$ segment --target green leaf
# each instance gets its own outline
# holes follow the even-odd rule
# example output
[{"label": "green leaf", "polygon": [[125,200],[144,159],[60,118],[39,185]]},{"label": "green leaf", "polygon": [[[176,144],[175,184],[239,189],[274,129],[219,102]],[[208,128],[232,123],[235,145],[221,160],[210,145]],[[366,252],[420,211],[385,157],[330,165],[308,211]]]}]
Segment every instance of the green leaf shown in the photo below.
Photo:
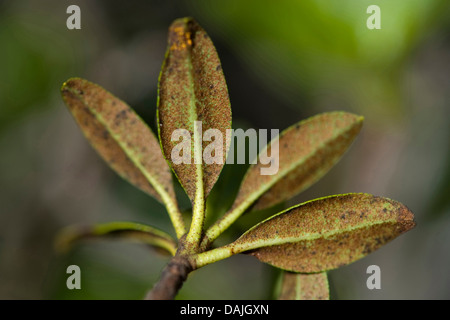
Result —
[{"label": "green leaf", "polygon": [[170,170],[161,152],[159,144],[155,136],[149,128],[143,121],[128,105],[99,86],[88,81],[78,78],[72,78],[63,84],[61,90],[63,99],[86,137],[97,152],[107,163],[115,171],[123,178],[166,205],[179,238],[185,233],[184,221],[179,213],[175,196]]},{"label": "green leaf", "polygon": [[[204,204],[205,200],[218,178],[226,158],[226,152],[229,139],[225,130],[231,128],[231,110],[226,83],[218,56],[211,40],[205,31],[192,18],[183,18],[174,21],[169,29],[168,48],[159,81],[158,104],[157,114],[158,118],[158,129],[162,151],[193,204],[193,229],[198,236],[203,224]],[[209,157],[207,146],[216,142],[222,154],[216,159],[218,163],[207,164],[204,160]],[[202,135],[209,129],[216,129],[221,137],[214,136],[213,141],[202,141]],[[181,141],[179,137],[172,141],[172,134],[178,129],[185,129],[188,136]],[[185,158],[182,163],[178,163],[173,158],[172,153]],[[185,139],[189,139],[187,147],[182,151],[178,150]]]},{"label": "green leaf", "polygon": [[171,236],[160,230],[153,227],[131,222],[110,222],[112,223],[101,224],[87,227],[73,226],[64,229],[57,238],[56,245],[57,251],[62,252],[66,252],[75,244],[80,241],[89,239],[106,237],[113,238],[125,239],[140,243],[146,244],[166,254],[175,255],[177,245],[175,241]]},{"label": "green leaf", "polygon": [[[261,175],[261,169],[265,166],[259,162],[251,166],[247,172],[242,182],[237,196],[231,208],[227,214],[207,231],[206,238],[212,241],[250,207],[254,203],[253,209],[261,210],[286,200],[309,187],[323,176],[341,157],[348,148],[361,129],[363,117],[345,112],[331,112],[317,115],[300,122],[284,130],[277,139],[268,145],[267,155],[279,160],[279,171],[273,175]],[[272,148],[275,142],[279,147]]]},{"label": "green leaf", "polygon": [[353,262],[367,255],[401,234],[415,227],[414,217],[411,211],[404,205],[391,199],[365,194],[346,194],[317,199],[293,207],[271,217],[253,227],[231,244],[200,254],[194,258],[194,263],[199,267],[230,256],[237,253],[246,253],[254,256],[264,262],[285,270],[304,273],[313,273],[327,271]]},{"label": "green leaf", "polygon": [[311,274],[306,274],[287,272],[283,272],[282,278],[281,291],[278,300],[329,300],[329,288],[327,274],[326,272]]}]

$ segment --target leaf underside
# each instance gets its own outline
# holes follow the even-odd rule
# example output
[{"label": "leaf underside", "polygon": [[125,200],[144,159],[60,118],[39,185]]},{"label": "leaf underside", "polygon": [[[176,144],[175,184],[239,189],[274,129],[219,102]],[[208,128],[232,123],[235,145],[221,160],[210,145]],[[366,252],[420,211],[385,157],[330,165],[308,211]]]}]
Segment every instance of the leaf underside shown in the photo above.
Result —
[{"label": "leaf underside", "polygon": [[[170,170],[161,153],[159,144],[155,136],[139,116],[125,103],[99,86],[83,79],[73,78],[63,84],[61,91],[65,102],[86,137],[97,152],[107,163],[116,172],[123,178],[138,188],[162,202],[160,194],[164,191],[175,203],[175,197]],[[155,191],[155,185],[159,190]]]},{"label": "leaf underside", "polygon": [[[168,41],[169,45],[159,79],[158,106],[157,112],[158,118],[158,130],[163,153],[193,203],[197,192],[203,192],[203,199],[207,197],[218,178],[226,158],[227,137],[226,130],[231,128],[231,108],[226,84],[218,55],[211,40],[205,31],[193,20],[189,18],[177,19],[170,27]],[[203,133],[209,129],[215,129],[219,130],[223,138],[221,147],[223,151],[220,163],[206,164],[200,164],[198,156],[196,162],[194,143],[191,143],[191,156],[190,163],[175,164],[172,160],[172,149],[181,141],[171,141],[172,133],[177,129],[186,129],[194,141],[195,121],[201,121]],[[200,158],[207,145],[212,142],[202,141],[200,136]]]},{"label": "leaf underside", "polygon": [[283,272],[282,286],[278,300],[329,300],[329,288],[327,274],[326,272],[311,274],[306,274],[287,272]]},{"label": "leaf underside", "polygon": [[262,261],[282,269],[295,272],[310,273],[320,272],[333,269],[353,262],[365,256],[415,226],[414,217],[411,211],[404,205],[393,200],[366,194],[346,194],[323,198],[307,202],[291,208],[272,217],[258,224],[245,233],[233,243],[229,245],[234,252],[245,252],[252,255]]},{"label": "leaf underside", "polygon": [[302,121],[284,130],[277,141],[279,150],[277,154],[269,143],[268,150],[268,155],[279,158],[279,172],[274,175],[261,175],[260,170],[264,165],[260,163],[251,166],[245,176],[233,206],[236,207],[251,197],[256,200],[251,210],[261,210],[287,200],[306,189],[322,177],[340,158],[348,148],[361,129],[363,117],[345,112],[331,112],[317,115]]}]

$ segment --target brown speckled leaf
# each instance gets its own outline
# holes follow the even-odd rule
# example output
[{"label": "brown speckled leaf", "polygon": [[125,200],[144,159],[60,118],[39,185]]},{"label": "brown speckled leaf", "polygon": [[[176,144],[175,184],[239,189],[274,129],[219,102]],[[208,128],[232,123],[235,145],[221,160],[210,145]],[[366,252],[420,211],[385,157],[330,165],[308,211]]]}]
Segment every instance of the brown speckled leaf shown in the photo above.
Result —
[{"label": "brown speckled leaf", "polygon": [[361,129],[363,117],[345,112],[331,112],[317,115],[292,126],[281,132],[279,140],[279,172],[273,176],[260,174],[261,163],[256,164],[250,167],[243,181],[234,205],[237,206],[250,197],[258,198],[252,209],[257,210],[266,208],[286,200],[306,189],[322,177],[340,158],[350,145]]},{"label": "brown speckled leaf", "polygon": [[108,164],[114,170],[122,177],[143,191],[162,202],[161,193],[165,193],[171,200],[175,198],[170,170],[161,152],[159,144],[155,136],[138,115],[126,104],[99,86],[83,79],[73,78],[62,84],[62,95],[65,102],[86,137],[99,154]]},{"label": "brown speckled leaf", "polygon": [[281,290],[278,300],[329,300],[329,288],[327,274],[326,272],[311,274],[306,274],[287,272],[283,272]]},{"label": "brown speckled leaf", "polygon": [[[158,101],[158,129],[162,148],[165,156],[193,203],[197,192],[203,193],[201,197],[205,200],[218,178],[226,158],[226,129],[231,128],[231,109],[225,80],[218,55],[211,40],[205,31],[192,18],[183,18],[174,21],[169,29],[168,48],[160,76]],[[201,121],[203,133],[210,128],[220,130],[223,136],[223,160],[221,164],[195,164],[194,157],[194,121]],[[181,141],[171,141],[172,133],[177,129],[187,129],[191,136],[191,159],[190,164],[174,164],[171,159],[172,149]],[[201,150],[202,155],[204,148],[212,142],[204,141]]]},{"label": "brown speckled leaf", "polygon": [[235,253],[245,251],[262,261],[285,270],[306,273],[320,272],[333,269],[353,262],[365,256],[415,226],[414,217],[411,211],[404,205],[391,199],[365,194],[347,194],[318,199],[298,205],[276,215],[258,224],[245,233],[233,243],[227,246]]}]

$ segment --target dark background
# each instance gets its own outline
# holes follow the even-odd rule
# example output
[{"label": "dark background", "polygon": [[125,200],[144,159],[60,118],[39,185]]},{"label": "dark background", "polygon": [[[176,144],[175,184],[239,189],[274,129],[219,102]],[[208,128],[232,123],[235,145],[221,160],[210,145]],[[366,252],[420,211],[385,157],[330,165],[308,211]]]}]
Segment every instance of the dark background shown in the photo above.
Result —
[{"label": "dark background", "polygon": [[[101,85],[128,103],[154,128],[157,80],[166,47],[167,28],[175,18],[193,16],[210,35],[216,45],[227,81],[232,105],[234,127],[280,129],[320,112],[342,110],[364,115],[365,122],[362,132],[347,154],[322,180],[287,204],[291,205],[317,197],[348,192],[366,192],[395,199],[405,204],[416,214],[417,227],[364,259],[329,273],[332,299],[450,299],[450,293],[450,31],[450,6],[447,0],[401,0],[393,1],[331,0],[275,1],[266,0],[170,1],[101,1],[13,0],[0,3],[0,299],[140,299],[156,280],[167,259],[139,245],[113,241],[100,241],[79,245],[67,255],[56,255],[53,245],[56,234],[65,226],[123,220],[135,221],[152,225],[173,233],[166,211],[159,203],[123,181],[103,163],[84,138],[62,101],[59,90],[63,82],[72,76],[79,76]],[[249,256],[236,256],[199,270],[191,275],[178,297],[194,299],[269,299],[278,271]],[[213,192],[209,205],[224,211],[231,201],[246,167],[227,166]],[[221,243],[230,242],[269,212],[248,214],[221,238]],[[66,267],[71,264],[80,265],[82,273],[82,290],[71,291],[65,287]],[[382,274],[382,289],[370,291],[366,286],[366,268],[372,264],[380,265]],[[68,30],[66,8],[72,4],[80,5],[82,30]],[[373,4],[381,6],[381,30],[368,30],[366,8]],[[183,209],[189,210],[185,195],[179,193]]]}]

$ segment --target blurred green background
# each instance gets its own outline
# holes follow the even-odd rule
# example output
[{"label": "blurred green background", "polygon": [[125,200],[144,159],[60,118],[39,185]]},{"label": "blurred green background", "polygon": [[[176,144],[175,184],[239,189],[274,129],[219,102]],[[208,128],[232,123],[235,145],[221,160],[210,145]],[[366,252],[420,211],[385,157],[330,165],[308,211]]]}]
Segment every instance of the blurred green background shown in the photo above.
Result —
[{"label": "blurred green background", "polygon": [[[217,47],[229,88],[235,127],[281,129],[317,113],[334,110],[350,111],[365,116],[364,129],[347,154],[321,181],[285,205],[290,205],[325,195],[352,192],[366,192],[395,199],[407,205],[416,215],[417,227],[364,259],[329,273],[332,299],[450,299],[450,74],[450,6],[448,0],[313,0],[291,1],[245,0],[152,1],[142,0],[118,1],[0,0],[0,299],[140,299],[156,280],[167,259],[140,245],[108,240],[81,244],[65,255],[56,254],[53,247],[55,235],[65,226],[122,220],[135,221],[155,226],[174,234],[168,218],[160,204],[122,180],[103,163],[84,138],[62,101],[59,92],[60,85],[70,77],[79,76],[99,84],[127,102],[154,128],[157,80],[166,47],[167,27],[177,17],[192,16],[207,30]],[[185,299],[269,299],[278,271],[249,256],[236,256],[198,270],[189,277],[178,297]],[[208,204],[220,213],[230,205],[246,166],[229,165],[224,170]],[[230,241],[271,212],[257,212],[244,216],[218,243]],[[79,265],[82,272],[82,289],[70,291],[65,287],[66,267],[71,264]],[[381,266],[382,289],[370,291],[366,286],[366,268],[373,264]],[[66,8],[73,3],[81,7],[81,30],[68,30]],[[368,30],[366,8],[373,3],[381,8],[381,30]],[[186,196],[178,192],[183,210],[189,210]]]}]

